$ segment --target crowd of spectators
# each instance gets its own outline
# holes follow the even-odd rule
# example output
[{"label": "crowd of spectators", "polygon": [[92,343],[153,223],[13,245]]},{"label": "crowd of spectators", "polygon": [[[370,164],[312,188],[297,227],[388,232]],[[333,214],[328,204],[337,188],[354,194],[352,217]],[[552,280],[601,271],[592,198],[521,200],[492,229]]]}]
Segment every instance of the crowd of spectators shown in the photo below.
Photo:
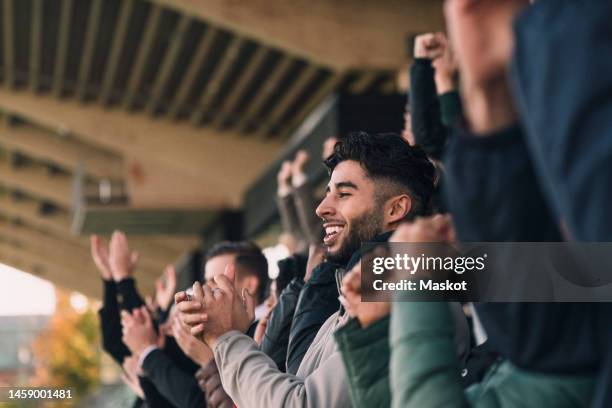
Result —
[{"label": "crowd of spectators", "polygon": [[123,381],[137,394],[137,406],[270,408],[279,407],[612,407],[612,308],[606,303],[485,303],[382,301],[362,302],[361,249],[365,242],[610,241],[612,226],[609,207],[612,148],[612,3],[598,0],[543,0],[531,4],[526,0],[447,0],[444,7],[447,31],[416,36],[403,134],[357,132],[330,138],[323,147],[323,161],[330,174],[324,196],[319,198],[303,167],[310,158],[303,150],[279,168],[277,201],[284,231],[279,239],[292,254],[278,263],[279,275],[269,281],[267,260],[254,242],[220,242],[207,251],[200,279],[188,290],[176,293],[176,273],[170,265],[157,283],[155,298],[146,302],[138,292],[132,275],[138,261],[123,233],[115,232],[107,245],[94,235],[91,252],[104,282],[104,302],[100,314],[104,348],[123,368]]}]

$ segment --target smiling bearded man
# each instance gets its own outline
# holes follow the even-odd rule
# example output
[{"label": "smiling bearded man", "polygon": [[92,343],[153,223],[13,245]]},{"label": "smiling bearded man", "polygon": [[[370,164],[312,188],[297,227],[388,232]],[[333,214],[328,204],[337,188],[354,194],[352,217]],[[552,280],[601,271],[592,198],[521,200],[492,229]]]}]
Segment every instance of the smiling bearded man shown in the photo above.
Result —
[{"label": "smiling bearded man", "polygon": [[[223,276],[218,277],[219,283],[223,284],[223,294],[215,296],[208,290],[202,295],[203,301],[184,302],[178,304],[182,320],[193,327],[192,334],[203,334],[203,339],[213,350],[224,388],[235,404],[240,407],[266,408],[287,407],[352,407],[346,372],[333,335],[334,331],[347,320],[347,315],[336,312],[327,318],[322,326],[311,319],[303,324],[304,332],[295,333],[299,318],[315,314],[322,301],[320,295],[323,279],[332,280],[334,293],[332,298],[337,302],[334,272],[338,266],[344,267],[362,243],[372,240],[379,234],[392,231],[402,222],[424,213],[434,188],[434,168],[421,149],[411,146],[397,134],[370,135],[362,132],[349,135],[337,143],[331,156],[325,162],[330,172],[330,180],[325,197],[315,211],[323,221],[326,233],[324,243],[327,249],[327,261],[317,267],[302,290],[291,327],[288,356],[289,363],[293,338],[305,339],[309,329],[315,338],[308,343],[295,374],[280,371],[274,361],[261,351],[256,343],[242,331],[243,311],[232,284]],[[206,313],[206,318],[198,316],[202,312]]]}]

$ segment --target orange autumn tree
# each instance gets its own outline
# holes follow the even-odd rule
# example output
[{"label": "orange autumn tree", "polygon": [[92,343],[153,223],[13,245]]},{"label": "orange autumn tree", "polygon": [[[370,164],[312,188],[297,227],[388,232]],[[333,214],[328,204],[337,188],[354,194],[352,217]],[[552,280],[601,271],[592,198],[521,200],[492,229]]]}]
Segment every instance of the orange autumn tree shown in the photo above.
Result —
[{"label": "orange autumn tree", "polygon": [[40,386],[62,388],[73,388],[77,396],[82,396],[99,384],[100,353],[99,344],[99,332],[97,316],[89,306],[82,314],[78,312],[70,305],[70,295],[60,290],[56,290],[57,308],[48,326],[35,340],[33,350],[37,365],[35,376],[32,380],[32,386]]}]

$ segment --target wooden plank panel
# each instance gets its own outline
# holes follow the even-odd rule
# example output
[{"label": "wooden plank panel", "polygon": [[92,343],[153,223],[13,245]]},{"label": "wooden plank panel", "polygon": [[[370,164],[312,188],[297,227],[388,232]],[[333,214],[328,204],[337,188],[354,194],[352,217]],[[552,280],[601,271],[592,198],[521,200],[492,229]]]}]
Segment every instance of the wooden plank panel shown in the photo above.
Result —
[{"label": "wooden plank panel", "polygon": [[240,49],[244,43],[244,39],[237,37],[233,37],[229,44],[226,48],[220,62],[218,63],[204,89],[191,117],[192,124],[196,125],[202,120],[203,116],[208,110],[214,98],[218,93],[221,85],[229,73],[239,54]]},{"label": "wooden plank panel", "polygon": [[79,100],[84,101],[87,95],[87,90],[88,82],[95,50],[96,41],[100,24],[102,5],[102,0],[92,0],[90,11],[88,17],[87,31],[79,70],[77,85],[76,95]]},{"label": "wooden plank panel", "polygon": [[274,90],[276,89],[282,79],[289,71],[294,62],[293,58],[284,55],[281,60],[276,64],[267,78],[264,84],[253,99],[248,105],[247,110],[242,115],[240,121],[236,124],[236,128],[243,132],[247,130],[251,123],[255,120],[257,115]]},{"label": "wooden plank panel", "polygon": [[191,22],[190,18],[184,15],[182,15],[179,21],[171,39],[169,48],[164,57],[161,69],[156,78],[152,88],[148,103],[145,109],[148,114],[153,115],[159,105],[164,90],[167,85],[171,73],[177,61],[184,39],[188,27]]},{"label": "wooden plank panel", "polygon": [[214,27],[208,26],[201,39],[187,71],[183,78],[175,97],[169,109],[168,114],[171,117],[176,119],[179,116],[181,109],[185,103],[192,89],[197,77],[210,53],[213,43],[218,38],[219,33]]}]

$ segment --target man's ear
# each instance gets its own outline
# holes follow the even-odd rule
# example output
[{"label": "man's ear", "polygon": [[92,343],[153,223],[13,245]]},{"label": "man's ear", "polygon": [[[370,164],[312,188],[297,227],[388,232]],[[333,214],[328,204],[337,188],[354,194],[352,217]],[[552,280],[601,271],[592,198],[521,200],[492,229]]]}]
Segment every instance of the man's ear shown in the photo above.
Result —
[{"label": "man's ear", "polygon": [[412,208],[412,200],[410,196],[406,194],[402,194],[402,195],[394,197],[388,200],[385,210],[385,220],[386,225],[393,225],[404,220],[405,218],[410,212]]},{"label": "man's ear", "polygon": [[245,288],[253,297],[256,294],[259,287],[259,281],[257,277],[250,275],[245,278],[243,283],[243,288]]}]

